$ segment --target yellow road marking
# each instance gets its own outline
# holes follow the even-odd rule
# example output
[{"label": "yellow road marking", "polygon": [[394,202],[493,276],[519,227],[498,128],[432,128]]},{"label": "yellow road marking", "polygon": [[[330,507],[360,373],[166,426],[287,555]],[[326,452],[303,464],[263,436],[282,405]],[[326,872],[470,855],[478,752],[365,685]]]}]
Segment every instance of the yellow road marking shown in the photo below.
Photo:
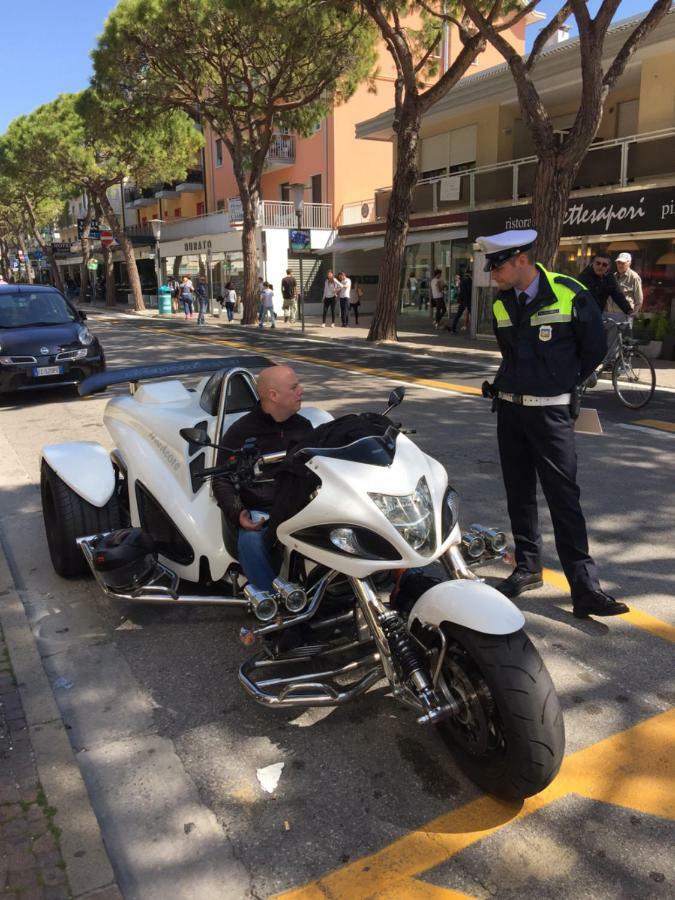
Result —
[{"label": "yellow road marking", "polygon": [[522,805],[503,803],[489,797],[483,797],[440,817],[413,831],[381,850],[322,877],[314,883],[277,895],[277,900],[355,900],[369,898],[385,898],[458,896],[454,891],[441,895],[426,892],[428,886],[424,883],[419,890],[413,879],[505,826],[524,818],[566,795],[572,793],[600,802],[637,810],[649,815],[675,819],[675,793],[671,790],[675,775],[675,710],[670,710],[567,757],[557,778],[545,791],[525,801]]},{"label": "yellow road marking", "polygon": [[459,385],[439,380],[423,378],[405,374],[400,372],[362,366],[350,363],[344,363],[288,352],[274,348],[264,348],[259,350],[244,342],[191,334],[184,335],[169,329],[153,328],[153,331],[186,338],[193,340],[222,345],[255,353],[256,352],[307,363],[399,381],[403,381],[422,386],[434,388],[446,391],[481,396],[482,392],[480,388],[467,385]]},{"label": "yellow road marking", "polygon": [[673,423],[651,419],[637,420],[634,424],[670,432],[675,432],[675,423]]},{"label": "yellow road marking", "polygon": [[564,574],[560,572],[546,568],[543,568],[543,580],[545,584],[555,587],[569,594],[570,590],[569,584]]}]

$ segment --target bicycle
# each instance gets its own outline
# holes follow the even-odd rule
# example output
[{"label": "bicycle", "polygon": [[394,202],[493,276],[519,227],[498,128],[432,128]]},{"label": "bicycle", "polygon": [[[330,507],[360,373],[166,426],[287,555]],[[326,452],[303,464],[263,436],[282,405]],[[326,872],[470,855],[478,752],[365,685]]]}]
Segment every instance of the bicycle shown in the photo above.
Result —
[{"label": "bicycle", "polygon": [[597,385],[600,374],[611,365],[611,374],[613,390],[622,404],[630,409],[641,409],[651,400],[655,392],[656,378],[653,364],[638,347],[640,342],[632,336],[632,322],[621,322],[617,324],[617,339],[616,352],[611,358],[607,358],[585,382],[582,386],[582,392]]}]

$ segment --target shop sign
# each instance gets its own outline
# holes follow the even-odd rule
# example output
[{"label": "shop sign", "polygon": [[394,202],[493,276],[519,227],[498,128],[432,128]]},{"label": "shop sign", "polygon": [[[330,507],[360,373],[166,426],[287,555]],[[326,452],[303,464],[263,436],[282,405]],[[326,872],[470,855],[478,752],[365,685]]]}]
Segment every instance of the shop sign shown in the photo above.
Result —
[{"label": "shop sign", "polygon": [[[598,196],[569,198],[561,236],[591,236],[675,229],[675,187],[616,193]],[[478,236],[492,234],[513,229],[526,229],[531,227],[531,206],[521,205],[468,213],[468,231],[470,240],[475,240]]]},{"label": "shop sign", "polygon": [[53,253],[71,253],[71,242],[52,242],[51,247]]},{"label": "shop sign", "polygon": [[196,240],[194,241],[184,241],[184,247],[185,253],[210,251],[212,248],[212,240]]}]

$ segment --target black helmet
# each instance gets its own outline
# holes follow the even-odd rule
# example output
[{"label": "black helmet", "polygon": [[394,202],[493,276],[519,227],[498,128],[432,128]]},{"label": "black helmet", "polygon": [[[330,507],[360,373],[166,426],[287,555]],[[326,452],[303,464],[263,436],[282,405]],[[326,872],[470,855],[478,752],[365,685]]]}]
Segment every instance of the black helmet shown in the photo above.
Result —
[{"label": "black helmet", "polygon": [[94,567],[108,587],[114,590],[133,590],[147,583],[157,563],[157,556],[154,540],[151,535],[139,528],[124,528],[106,535],[100,539],[94,549],[93,558]]}]

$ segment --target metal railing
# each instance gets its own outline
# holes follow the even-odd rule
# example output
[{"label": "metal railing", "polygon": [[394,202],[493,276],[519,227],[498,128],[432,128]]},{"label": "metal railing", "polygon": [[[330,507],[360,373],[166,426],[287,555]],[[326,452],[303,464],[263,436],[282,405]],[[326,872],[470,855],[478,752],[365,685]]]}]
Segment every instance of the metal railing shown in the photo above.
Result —
[{"label": "metal railing", "polygon": [[[531,197],[537,163],[536,155],[489,165],[476,167],[459,172],[440,174],[417,182],[413,197],[413,213],[474,209],[488,203],[515,203]],[[675,174],[675,127],[627,137],[597,142],[590,146],[577,174],[572,190],[608,189],[649,182],[657,179],[671,177]],[[392,187],[375,190],[374,198],[346,205],[342,210],[340,225],[356,224],[365,221],[379,221],[386,218]],[[355,218],[354,209],[374,207],[374,217],[366,219]]]},{"label": "metal railing", "polygon": [[296,151],[295,138],[293,135],[277,134],[273,136],[266,157],[266,161],[273,163],[286,163],[291,164],[295,162],[296,156]]},{"label": "metal railing", "polygon": [[[293,202],[283,201],[269,201],[265,200],[261,204],[260,224],[264,227],[271,228],[293,228],[298,226],[298,220]],[[305,203],[301,223],[301,228],[318,229],[333,229],[332,204],[324,203]]]}]

